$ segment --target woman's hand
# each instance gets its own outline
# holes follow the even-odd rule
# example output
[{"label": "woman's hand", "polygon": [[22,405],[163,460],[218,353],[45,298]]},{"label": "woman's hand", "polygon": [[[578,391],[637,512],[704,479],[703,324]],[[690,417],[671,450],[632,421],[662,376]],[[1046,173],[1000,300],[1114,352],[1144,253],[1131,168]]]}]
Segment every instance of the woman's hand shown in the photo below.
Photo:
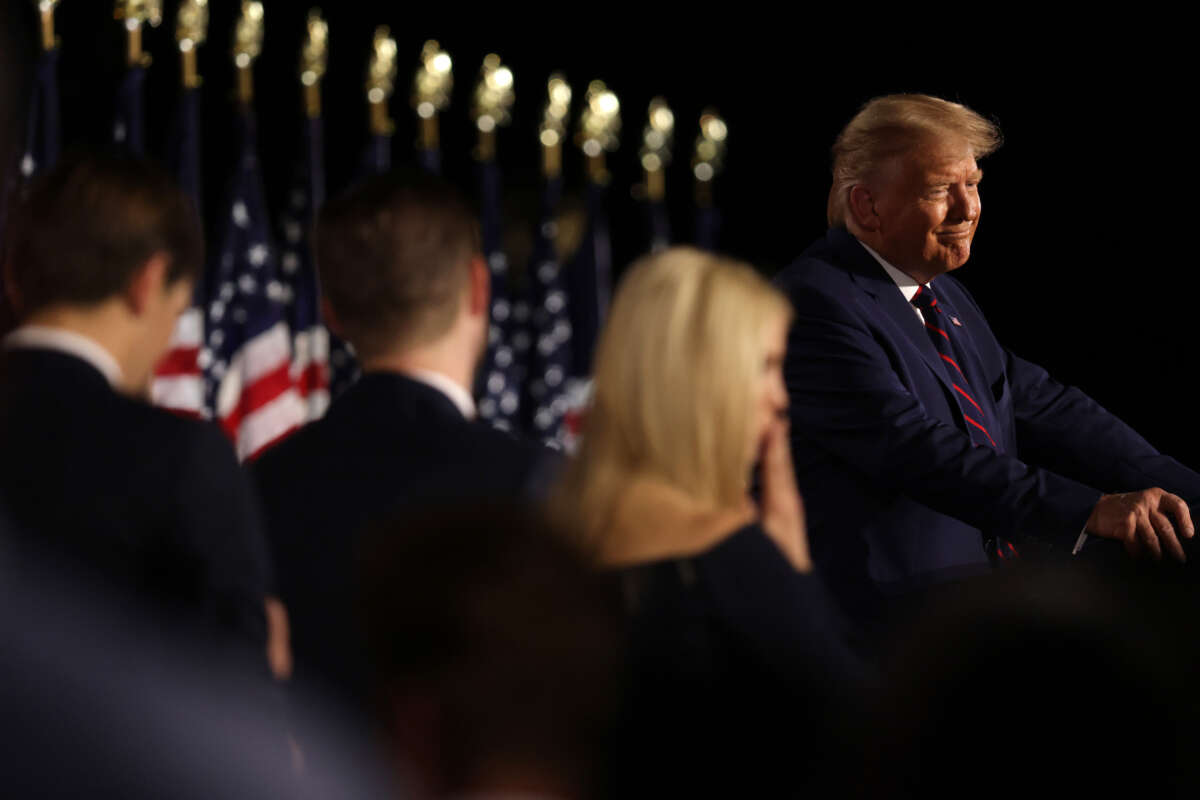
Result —
[{"label": "woman's hand", "polygon": [[760,462],[760,475],[761,497],[759,513],[763,529],[799,572],[809,572],[813,569],[810,555],[802,500],[796,485],[789,441],[789,425],[784,419],[777,418],[771,424],[764,438]]}]

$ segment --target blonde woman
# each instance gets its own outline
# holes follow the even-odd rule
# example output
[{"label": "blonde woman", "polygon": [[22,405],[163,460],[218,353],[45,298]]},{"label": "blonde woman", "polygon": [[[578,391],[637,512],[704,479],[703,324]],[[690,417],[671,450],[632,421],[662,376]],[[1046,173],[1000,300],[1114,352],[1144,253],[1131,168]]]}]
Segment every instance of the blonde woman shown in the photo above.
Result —
[{"label": "blonde woman", "polygon": [[[691,249],[674,248],[632,265],[618,290],[596,353],[594,404],[586,419],[581,450],[565,476],[557,507],[582,528],[583,544],[596,563],[619,574],[630,614],[631,715],[618,759],[623,777],[650,772],[670,781],[663,790],[679,791],[679,772],[667,762],[692,763],[710,747],[720,769],[707,768],[700,789],[711,790],[720,773],[743,782],[748,759],[760,778],[780,777],[756,762],[772,749],[757,739],[753,723],[770,714],[789,726],[788,748],[799,747],[804,731],[828,742],[814,696],[831,697],[830,688],[859,673],[857,662],[845,649],[809,557],[802,505],[794,481],[784,412],[788,403],[782,368],[791,311],[788,301],[749,266]],[[794,753],[786,763],[790,769],[806,756]],[[751,483],[759,484],[758,500],[751,498]],[[649,789],[641,776],[636,788]]]}]

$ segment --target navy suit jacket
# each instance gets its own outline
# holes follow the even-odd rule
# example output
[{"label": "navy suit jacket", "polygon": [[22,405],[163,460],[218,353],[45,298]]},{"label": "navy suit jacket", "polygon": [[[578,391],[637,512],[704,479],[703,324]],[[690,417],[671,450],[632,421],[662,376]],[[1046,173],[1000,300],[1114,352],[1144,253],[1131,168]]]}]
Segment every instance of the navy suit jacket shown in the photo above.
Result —
[{"label": "navy suit jacket", "polygon": [[0,354],[0,501],[41,559],[53,564],[72,562],[98,572],[179,621],[210,624],[248,636],[258,655],[266,633],[263,602],[272,580],[258,504],[229,443],[215,425],[180,418],[114,391],[99,370],[79,358],[56,351],[20,348]]},{"label": "navy suit jacket", "polygon": [[281,598],[289,610],[296,679],[357,702],[365,686],[365,661],[354,624],[356,551],[358,536],[364,526],[403,507],[421,504],[461,504],[487,499],[535,498],[546,490],[559,463],[557,454],[535,443],[520,440],[480,422],[467,421],[452,401],[436,389],[398,373],[368,373],[334,402],[325,416],[267,450],[251,467],[266,512],[268,536],[277,571]]},{"label": "navy suit jacket", "polygon": [[986,571],[990,565],[982,545],[985,536],[1001,535],[1013,541],[1069,553],[1101,493],[1163,487],[1190,502],[1200,501],[1200,476],[1157,451],[1138,434],[1077,389],[1058,384],[1043,370],[999,345],[974,299],[956,279],[946,274],[930,282],[944,309],[963,372],[998,448],[973,446],[939,354],[913,309],[874,257],[844,228],[834,228],[777,276],[776,283],[792,300],[796,317],[789,335],[785,374],[789,393],[793,452],[797,481],[805,500],[813,557],[849,615],[865,623],[882,612],[888,597],[947,579]]}]

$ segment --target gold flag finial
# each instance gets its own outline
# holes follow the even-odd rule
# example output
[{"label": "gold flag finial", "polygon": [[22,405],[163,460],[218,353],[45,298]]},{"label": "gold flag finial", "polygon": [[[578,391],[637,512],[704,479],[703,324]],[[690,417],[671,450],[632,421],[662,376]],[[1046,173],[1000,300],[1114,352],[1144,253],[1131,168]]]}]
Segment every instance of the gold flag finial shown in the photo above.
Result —
[{"label": "gold flag finial", "polygon": [[695,150],[692,162],[693,173],[696,179],[696,197],[698,205],[712,205],[712,181],[723,166],[728,130],[725,122],[713,109],[705,109],[700,118],[700,132],[695,144]]},{"label": "gold flag finial", "polygon": [[670,162],[674,128],[674,115],[663,97],[656,97],[649,102],[648,121],[643,133],[640,157],[642,166],[645,173],[647,197],[654,201],[662,201],[665,196],[665,167]]},{"label": "gold flag finial", "polygon": [[127,66],[132,67],[139,66],[144,67],[150,64],[150,56],[142,51],[142,27],[147,24],[155,28],[162,23],[162,0],[115,0],[114,17],[119,20],[123,20],[127,35]]},{"label": "gold flag finial", "polygon": [[44,51],[50,51],[56,49],[58,45],[58,39],[55,34],[54,21],[54,11],[60,0],[35,0],[39,12],[41,31],[41,43]]},{"label": "gold flag finial", "polygon": [[235,27],[233,50],[233,58],[237,73],[237,96],[240,104],[249,105],[253,99],[252,67],[255,60],[261,52],[263,36],[264,12],[263,3],[256,0],[243,0],[240,14]]},{"label": "gold flag finial", "polygon": [[316,118],[321,114],[320,91],[320,83],[326,71],[328,54],[328,25],[322,17],[319,9],[311,9],[307,17],[305,38],[301,48],[300,65],[300,81],[304,90],[306,115],[310,118]]},{"label": "gold flag finial", "polygon": [[510,110],[515,98],[513,87],[515,80],[510,69],[502,64],[500,57],[495,54],[489,54],[484,58],[480,79],[475,89],[472,106],[472,114],[479,132],[477,156],[482,161],[492,160],[495,156],[495,131],[497,127],[508,124],[511,120]]},{"label": "gold flag finial", "polygon": [[393,93],[395,78],[397,71],[397,44],[390,34],[390,28],[384,24],[375,28],[372,53],[368,68],[366,90],[370,113],[370,128],[373,135],[390,135],[394,130],[394,125],[388,114],[388,103]]},{"label": "gold flag finial", "polygon": [[197,70],[197,62],[196,53],[199,46],[206,40],[209,16],[208,0],[182,0],[177,11],[176,30],[176,41],[181,54],[182,70],[182,83],[185,88],[191,89],[198,88],[201,83]]},{"label": "gold flag finial", "polygon": [[594,80],[589,84],[583,108],[580,115],[580,129],[577,135],[579,145],[588,159],[589,178],[595,182],[607,182],[608,176],[604,160],[604,152],[615,150],[619,144],[620,118],[620,105],[617,97],[602,81]]},{"label": "gold flag finial", "polygon": [[412,102],[420,121],[420,136],[419,145],[422,150],[430,151],[438,149],[438,134],[437,113],[448,106],[453,83],[451,57],[442,49],[436,40],[427,40],[423,46],[421,56],[421,64],[415,75]]},{"label": "gold flag finial", "polygon": [[572,95],[572,90],[562,74],[557,72],[551,74],[547,84],[547,100],[539,133],[539,138],[543,148],[543,174],[547,177],[557,177],[561,172],[562,143],[566,136],[567,123]]}]

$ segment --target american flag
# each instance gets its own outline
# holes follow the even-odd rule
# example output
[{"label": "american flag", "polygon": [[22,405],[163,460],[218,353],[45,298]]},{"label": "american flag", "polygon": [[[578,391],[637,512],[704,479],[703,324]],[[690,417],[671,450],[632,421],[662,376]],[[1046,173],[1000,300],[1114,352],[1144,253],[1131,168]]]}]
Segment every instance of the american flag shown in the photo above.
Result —
[{"label": "american flag", "polygon": [[531,411],[529,427],[534,434],[547,444],[557,447],[565,446],[567,435],[563,422],[568,410],[568,380],[571,374],[571,326],[565,275],[555,247],[557,232],[557,212],[562,191],[562,178],[555,177],[546,179],[543,189],[541,218],[536,232],[529,272],[534,298],[531,321],[534,343],[531,351],[527,401]]},{"label": "american flag", "polygon": [[[206,280],[202,277],[197,282],[190,307],[183,312],[177,322],[166,354],[156,368],[151,385],[151,399],[154,404],[185,416],[200,418],[210,418],[204,374],[198,359],[204,343],[204,311],[206,304]],[[173,123],[168,160],[181,188],[189,195],[198,214],[201,208],[201,183],[199,117],[199,89],[186,87],[182,92]]]},{"label": "american flag", "polygon": [[569,451],[575,449],[581,430],[584,416],[591,401],[592,386],[590,374],[593,354],[608,307],[611,294],[612,258],[608,218],[605,206],[606,192],[604,184],[590,180],[587,187],[587,229],[581,246],[568,271],[568,288],[572,335],[571,375],[567,387],[567,405],[564,421],[564,445]]},{"label": "american flag", "polygon": [[124,146],[137,155],[144,155],[144,96],[143,87],[146,75],[145,68],[140,66],[132,66],[127,69],[118,90],[112,132],[113,143]]},{"label": "american flag", "polygon": [[200,364],[206,371],[209,401],[220,424],[234,442],[239,458],[248,459],[304,422],[307,416],[307,405],[291,380],[291,339],[282,304],[287,290],[277,276],[275,248],[272,244],[258,160],[253,111],[242,108],[235,117],[235,148],[238,156],[231,180],[221,245],[209,274],[213,276],[209,289],[205,346],[199,354]]},{"label": "american flag", "polygon": [[[523,298],[518,302],[512,289],[507,258],[502,248],[502,231],[500,169],[493,158],[478,163],[481,198],[481,227],[483,251],[488,263],[491,282],[491,302],[488,343],[478,389],[480,417],[500,429],[513,431],[521,427],[521,400],[527,367],[530,338],[527,328],[529,317],[529,303]],[[518,313],[517,305],[523,306],[522,313]]]},{"label": "american flag", "polygon": [[302,146],[286,211],[282,216],[281,280],[285,290],[283,299],[292,336],[291,376],[296,389],[306,404],[308,421],[323,415],[330,402],[329,335],[320,318],[319,287],[310,239],[313,222],[325,196],[322,117],[305,117],[301,136]]}]

